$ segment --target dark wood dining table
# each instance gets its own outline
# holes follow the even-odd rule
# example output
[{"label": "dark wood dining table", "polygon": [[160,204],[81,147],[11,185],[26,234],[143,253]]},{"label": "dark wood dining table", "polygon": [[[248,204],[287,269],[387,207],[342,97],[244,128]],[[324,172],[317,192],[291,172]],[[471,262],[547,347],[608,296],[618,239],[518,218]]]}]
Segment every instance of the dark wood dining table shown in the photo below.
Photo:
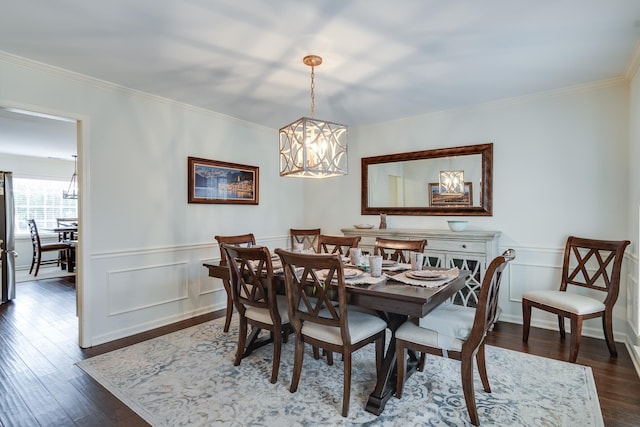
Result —
[{"label": "dark wood dining table", "polygon": [[62,227],[48,228],[45,230],[57,233],[62,236],[62,240],[76,240],[77,238],[78,226],[60,226]]},{"label": "dark wood dining table", "polygon": [[[453,296],[464,287],[466,278],[470,275],[470,271],[462,270],[457,278],[437,289],[429,289],[424,287],[408,285],[389,279],[376,284],[364,285],[359,284],[355,285],[346,284],[350,304],[375,310],[381,318],[385,320],[391,333],[390,343],[386,350],[381,373],[377,380],[375,388],[370,395],[365,409],[376,415],[381,414],[387,402],[395,392],[395,382],[397,365],[396,360],[396,350],[395,331],[410,317],[422,317]],[[228,266],[221,266],[216,262],[202,264],[209,270],[209,276],[229,281],[229,273]],[[413,352],[409,352],[409,359],[407,363],[407,378],[417,370],[418,358]],[[276,280],[284,280],[283,275],[276,275]]]},{"label": "dark wood dining table", "polygon": [[63,226],[52,228],[47,228],[44,230],[56,233],[60,236],[62,242],[69,243],[69,248],[67,252],[67,256],[68,258],[67,262],[62,264],[62,269],[66,268],[68,272],[75,272],[76,245],[77,246],[78,229],[77,225],[75,226]]}]

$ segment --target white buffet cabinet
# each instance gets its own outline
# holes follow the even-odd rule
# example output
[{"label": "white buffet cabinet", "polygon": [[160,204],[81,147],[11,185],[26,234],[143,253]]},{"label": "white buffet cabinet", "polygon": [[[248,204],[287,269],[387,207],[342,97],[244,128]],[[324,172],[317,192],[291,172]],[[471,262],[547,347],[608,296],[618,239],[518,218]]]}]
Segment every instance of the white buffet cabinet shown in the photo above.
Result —
[{"label": "white buffet cabinet", "polygon": [[453,232],[448,230],[410,229],[397,228],[391,229],[376,229],[342,228],[342,233],[346,236],[361,236],[359,247],[373,254],[373,248],[376,237],[407,240],[426,239],[427,243],[424,250],[427,266],[436,267],[457,268],[471,271],[466,287],[455,296],[454,303],[473,307],[477,304],[477,296],[486,268],[493,258],[498,255],[498,242],[501,232],[480,230]]}]

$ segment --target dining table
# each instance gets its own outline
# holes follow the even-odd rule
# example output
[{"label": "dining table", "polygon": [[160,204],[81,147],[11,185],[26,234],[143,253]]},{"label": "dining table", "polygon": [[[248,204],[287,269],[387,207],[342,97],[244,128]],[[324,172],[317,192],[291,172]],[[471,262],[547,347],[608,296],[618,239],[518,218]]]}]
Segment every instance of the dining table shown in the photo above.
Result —
[{"label": "dining table", "polygon": [[78,226],[68,225],[50,228],[45,228],[44,230],[58,234],[60,241],[68,244],[69,248],[66,252],[67,262],[62,264],[62,269],[66,268],[70,273],[75,271],[76,257],[76,249],[78,241]]},{"label": "dining table", "polygon": [[61,235],[61,241],[70,240],[77,240],[78,226],[74,226],[68,225],[70,226],[62,226],[51,228],[44,229]]},{"label": "dining table", "polygon": [[[394,280],[393,275],[401,273],[401,270],[383,272],[383,277],[376,280],[353,280],[344,280],[349,304],[373,310],[387,323],[391,336],[384,357],[382,370],[377,378],[375,387],[370,394],[365,408],[368,412],[378,415],[382,413],[387,402],[395,393],[397,365],[395,331],[410,317],[422,318],[441,304],[449,300],[465,286],[465,281],[472,272],[465,270],[457,271],[457,276],[436,288],[412,285]],[[202,265],[207,268],[209,276],[223,280],[229,280],[230,275],[228,265],[221,266],[218,262],[206,262]],[[411,350],[408,354],[406,379],[416,372],[418,364],[418,356]],[[249,343],[244,355],[249,353],[256,347],[265,344],[256,340],[256,335],[247,339]],[[282,273],[274,275],[274,280],[278,280],[277,286],[281,285],[284,290],[284,277]]]}]

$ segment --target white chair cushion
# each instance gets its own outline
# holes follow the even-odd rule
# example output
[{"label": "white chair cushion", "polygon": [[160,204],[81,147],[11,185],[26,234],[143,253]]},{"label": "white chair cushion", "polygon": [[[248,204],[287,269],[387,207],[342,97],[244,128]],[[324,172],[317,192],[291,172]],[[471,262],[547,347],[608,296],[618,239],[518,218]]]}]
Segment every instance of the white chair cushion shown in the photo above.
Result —
[{"label": "white chair cushion", "polygon": [[[469,336],[472,330],[476,311],[475,308],[448,303],[439,306],[425,316],[418,320],[418,327],[431,331],[435,333],[434,338],[435,342],[429,341],[427,345],[444,349],[452,349],[453,343],[457,340],[464,342]],[[455,346],[462,345],[457,343]]]},{"label": "white chair cushion", "polygon": [[[377,316],[360,311],[348,309],[348,326],[352,344],[359,342],[387,328],[386,322]],[[343,344],[342,338],[339,327],[326,326],[311,322],[303,322],[302,334],[325,342],[339,345]]]},{"label": "white chair cushion", "polygon": [[[395,335],[397,339],[415,343],[426,346],[436,348],[441,348],[444,350],[461,351],[464,341],[462,340],[451,337],[439,337],[439,334],[433,330],[420,327],[417,318],[411,318],[398,328]],[[444,346],[440,344],[446,344]]]},{"label": "white chair cushion", "polygon": [[[250,319],[267,324],[273,324],[269,310],[265,308],[261,308],[249,306],[246,306],[245,316]],[[282,324],[289,323],[289,317],[287,309],[287,301],[286,296],[278,295],[276,299],[278,311],[280,315]]]},{"label": "white chair cushion", "polygon": [[572,313],[581,315],[594,313],[605,310],[605,305],[600,301],[590,297],[562,291],[548,290],[541,290],[539,291],[530,291],[523,293],[522,298],[538,303],[546,305]]}]

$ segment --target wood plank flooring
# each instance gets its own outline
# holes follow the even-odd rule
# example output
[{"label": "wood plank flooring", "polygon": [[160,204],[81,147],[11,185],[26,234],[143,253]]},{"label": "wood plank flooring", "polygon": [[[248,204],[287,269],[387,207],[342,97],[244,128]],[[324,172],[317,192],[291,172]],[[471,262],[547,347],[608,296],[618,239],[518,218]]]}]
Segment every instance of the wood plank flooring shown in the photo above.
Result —
[{"label": "wood plank flooring", "polygon": [[[142,419],[73,364],[77,361],[219,317],[221,312],[213,313],[110,343],[83,350],[77,344],[77,318],[75,314],[75,285],[73,277],[17,283],[17,300],[0,306],[0,426],[147,426]],[[577,363],[592,366],[606,427],[625,427],[640,426],[640,381],[624,344],[618,343],[618,359],[610,358],[604,341],[584,337]],[[532,328],[528,345],[521,341],[521,325],[500,322],[487,338],[487,344],[565,361],[569,353],[568,340],[561,341],[556,332]]]}]

